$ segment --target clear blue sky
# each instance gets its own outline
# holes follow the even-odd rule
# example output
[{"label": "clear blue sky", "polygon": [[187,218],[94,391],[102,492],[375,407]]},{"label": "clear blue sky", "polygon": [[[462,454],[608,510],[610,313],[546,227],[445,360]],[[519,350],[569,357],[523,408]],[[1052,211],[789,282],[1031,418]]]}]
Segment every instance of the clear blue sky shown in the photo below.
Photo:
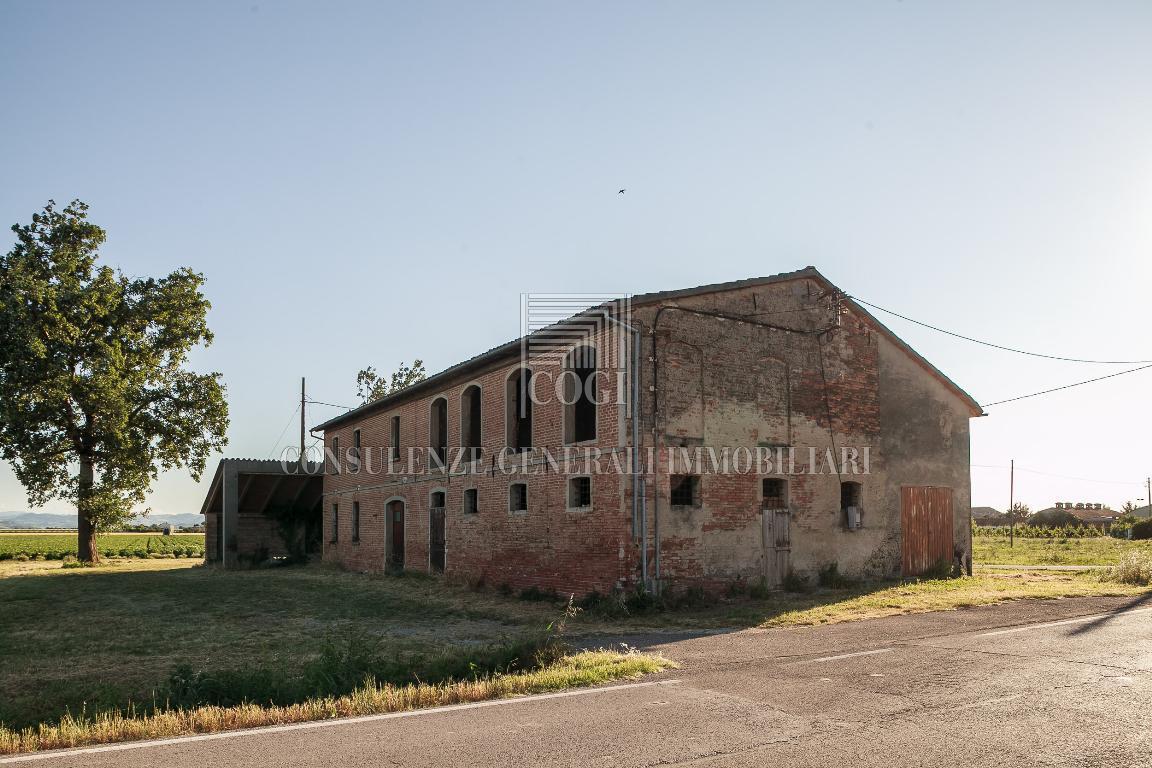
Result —
[{"label": "clear blue sky", "polygon": [[[86,199],[93,219],[110,231],[103,257],[133,275],[157,275],[186,264],[206,274],[216,345],[195,355],[194,365],[223,372],[233,413],[228,456],[267,457],[293,411],[301,374],[317,399],[354,404],[356,370],[423,357],[432,372],[517,335],[520,291],[644,292],[775,273],[813,264],[848,292],[920,319],[1005,344],[1078,357],[1152,359],[1152,5],[1138,2],[542,3],[8,2],[0,6],[0,223],[24,222],[48,200]],[[973,503],[1006,506],[1008,461],[1065,478],[1018,472],[1017,497],[1039,508],[1055,500],[1121,502],[1144,495],[1139,482],[1151,471],[1150,371],[999,408],[973,424]],[[892,328],[984,403],[1114,371],[1110,368],[1035,360],[978,347],[891,319]],[[198,512],[205,486],[174,472],[157,483],[150,503],[156,512]],[[22,489],[6,466],[0,469],[0,511],[27,508]],[[333,414],[318,407],[311,424]]]}]

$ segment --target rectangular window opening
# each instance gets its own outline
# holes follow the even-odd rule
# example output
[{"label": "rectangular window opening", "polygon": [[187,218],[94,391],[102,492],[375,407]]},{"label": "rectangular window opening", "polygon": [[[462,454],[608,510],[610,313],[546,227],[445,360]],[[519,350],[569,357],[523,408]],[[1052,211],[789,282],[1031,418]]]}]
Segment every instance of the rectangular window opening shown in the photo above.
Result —
[{"label": "rectangular window opening", "polygon": [[841,508],[845,510],[852,508],[858,508],[862,505],[860,504],[861,490],[861,484],[856,482],[843,482],[841,485]]},{"label": "rectangular window opening", "polygon": [[523,483],[514,483],[510,486],[509,493],[509,507],[511,512],[526,512],[528,508],[527,499],[527,484]]},{"label": "rectangular window opening", "polygon": [[467,514],[474,514],[478,513],[478,490],[474,488],[464,490],[464,512]]},{"label": "rectangular window opening", "polygon": [[670,505],[675,506],[697,506],[699,502],[699,495],[698,491],[699,477],[694,475],[680,475],[671,477],[670,494]]},{"label": "rectangular window opening", "polygon": [[360,505],[358,501],[354,501],[352,504],[352,541],[357,543],[360,539]]},{"label": "rectangular window opening", "polygon": [[569,480],[569,493],[568,506],[573,509],[590,508],[592,503],[591,492],[591,477],[576,477]]},{"label": "rectangular window opening", "polygon": [[787,480],[776,478],[766,478],[762,480],[762,506],[766,509],[783,509],[788,507],[788,495]]}]

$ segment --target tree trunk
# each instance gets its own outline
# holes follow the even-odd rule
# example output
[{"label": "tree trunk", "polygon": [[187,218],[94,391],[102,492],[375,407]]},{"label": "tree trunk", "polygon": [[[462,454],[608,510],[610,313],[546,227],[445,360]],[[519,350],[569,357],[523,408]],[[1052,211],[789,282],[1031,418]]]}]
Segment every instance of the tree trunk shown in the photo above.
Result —
[{"label": "tree trunk", "polygon": [[89,506],[94,479],[94,466],[91,458],[82,456],[79,462],[77,507],[78,515],[78,561],[95,564],[99,562],[99,554],[95,541],[96,528],[91,519]]}]

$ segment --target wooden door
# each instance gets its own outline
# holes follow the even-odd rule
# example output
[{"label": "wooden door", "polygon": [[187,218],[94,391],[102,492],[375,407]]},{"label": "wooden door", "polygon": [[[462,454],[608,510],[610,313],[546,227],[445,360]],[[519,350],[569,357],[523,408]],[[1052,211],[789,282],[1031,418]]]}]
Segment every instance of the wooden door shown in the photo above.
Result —
[{"label": "wooden door", "polygon": [[446,546],[445,535],[445,508],[441,507],[431,507],[429,511],[430,515],[429,549],[430,567],[434,573],[443,573],[445,568],[445,550]]},{"label": "wooden door", "polygon": [[954,532],[953,523],[953,490],[948,487],[926,486],[906,486],[901,488],[902,554],[902,573],[904,577],[916,577],[930,572],[950,568],[953,557]]},{"label": "wooden door", "polygon": [[777,587],[782,585],[790,568],[791,543],[790,538],[790,513],[788,509],[772,509],[764,508],[762,512],[763,535],[765,544],[764,549],[764,577],[768,587]]},{"label": "wooden door", "polygon": [[388,564],[392,569],[403,569],[405,561],[404,504],[400,501],[394,501],[389,505],[390,545]]}]

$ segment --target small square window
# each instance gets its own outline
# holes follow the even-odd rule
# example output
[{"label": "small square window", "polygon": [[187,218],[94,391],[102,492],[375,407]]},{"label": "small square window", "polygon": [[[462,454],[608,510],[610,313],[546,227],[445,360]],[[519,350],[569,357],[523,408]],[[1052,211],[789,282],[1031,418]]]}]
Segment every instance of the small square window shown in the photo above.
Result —
[{"label": "small square window", "polygon": [[675,506],[696,506],[699,502],[698,486],[700,477],[693,475],[679,475],[671,477],[670,496],[670,505]]},{"label": "small square window", "polygon": [[509,488],[509,509],[513,512],[522,512],[527,511],[528,507],[527,498],[527,485],[524,483],[512,483]]},{"label": "small square window", "polygon": [[762,480],[762,506],[766,509],[783,509],[788,507],[787,481],[779,478],[766,478]]},{"label": "small square window", "polygon": [[576,477],[569,480],[568,506],[573,509],[586,508],[591,507],[592,502],[591,495],[591,477]]},{"label": "small square window", "polygon": [[474,514],[478,513],[478,490],[474,488],[464,490],[464,512],[467,514]]}]

